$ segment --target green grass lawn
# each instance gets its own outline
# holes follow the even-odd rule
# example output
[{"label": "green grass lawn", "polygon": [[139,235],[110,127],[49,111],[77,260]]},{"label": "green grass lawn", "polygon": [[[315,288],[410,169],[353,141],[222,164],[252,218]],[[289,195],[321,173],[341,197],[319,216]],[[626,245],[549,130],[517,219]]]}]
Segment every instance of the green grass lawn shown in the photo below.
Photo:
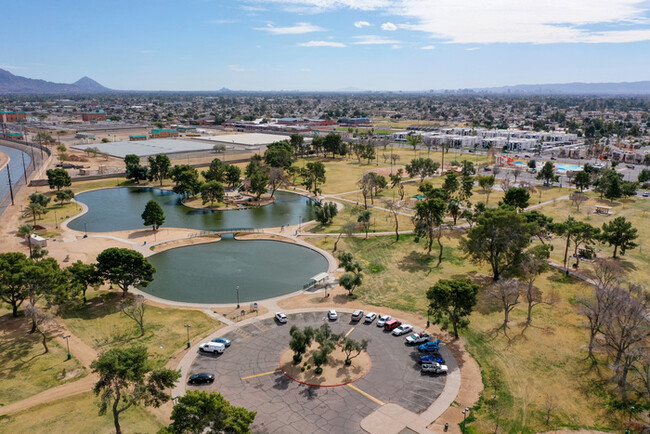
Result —
[{"label": "green grass lawn", "polygon": [[[481,366],[484,375],[497,374],[505,386],[500,392],[506,405],[501,423],[506,432],[535,432],[567,426],[574,427],[603,427],[612,421],[598,398],[592,395],[584,396],[590,375],[585,372],[583,345],[588,341],[582,318],[577,314],[572,301],[576,295],[584,290],[580,283],[566,278],[559,272],[549,272],[538,279],[537,285],[545,291],[552,289],[560,295],[561,302],[554,306],[539,305],[534,308],[532,325],[525,327],[525,305],[521,304],[512,312],[508,336],[496,332],[503,320],[503,313],[485,299],[483,288],[491,282],[487,268],[467,262],[462,256],[457,238],[443,238],[444,258],[440,267],[436,267],[437,253],[435,243],[431,257],[427,255],[422,241],[415,243],[413,236],[402,236],[400,242],[395,242],[394,237],[377,237],[366,240],[343,238],[339,244],[339,251],[350,251],[362,262],[364,269],[363,285],[354,292],[362,302],[425,314],[427,309],[426,290],[439,279],[469,276],[481,285],[480,301],[470,319],[470,328],[463,333],[468,342],[468,349]],[[470,425],[475,433],[493,431],[494,422],[485,405],[475,412],[477,420]],[[550,426],[544,425],[544,404],[549,396],[556,404]],[[314,239],[310,241],[322,248],[331,250],[334,239]]]},{"label": "green grass lawn", "polygon": [[[323,226],[319,224],[311,228],[309,232],[318,233],[340,233],[343,227],[347,223],[357,223],[358,216],[364,207],[344,202],[345,207],[336,216],[331,224]],[[395,227],[394,217],[391,212],[370,208],[371,214],[371,223],[369,233],[377,232],[394,231]],[[414,227],[410,217],[403,215],[398,215],[399,231],[412,230]],[[357,228],[356,232],[365,232],[360,223]],[[384,206],[381,200],[375,201],[377,206]]]},{"label": "green grass lawn", "polygon": [[[39,334],[30,334],[30,325],[23,317],[13,319],[9,309],[0,308],[0,405],[5,405],[21,400],[50,388],[84,377],[87,373],[85,369],[74,357],[68,361],[66,349],[60,346],[54,340],[48,340],[49,353],[45,353]],[[0,422],[0,431],[2,431],[2,422]]]},{"label": "green grass lawn", "polygon": [[[0,417],[0,431],[8,433],[94,433],[115,433],[111,411],[102,416],[98,415],[97,399],[93,393],[88,392],[41,405],[10,415]],[[120,415],[120,424],[124,433],[155,433],[164,426],[156,417],[145,408],[138,406],[133,406]]]},{"label": "green grass lawn", "polygon": [[66,314],[62,320],[69,328],[71,332],[99,351],[118,345],[142,344],[146,346],[156,366],[163,366],[171,356],[181,349],[185,345],[187,338],[185,324],[191,325],[190,332],[190,339],[204,336],[219,328],[220,323],[197,310],[166,308],[147,305],[144,319],[146,332],[144,337],[140,337],[139,328],[136,323],[119,312],[118,305],[122,295],[115,292],[99,291],[92,293],[86,306],[77,311]]}]

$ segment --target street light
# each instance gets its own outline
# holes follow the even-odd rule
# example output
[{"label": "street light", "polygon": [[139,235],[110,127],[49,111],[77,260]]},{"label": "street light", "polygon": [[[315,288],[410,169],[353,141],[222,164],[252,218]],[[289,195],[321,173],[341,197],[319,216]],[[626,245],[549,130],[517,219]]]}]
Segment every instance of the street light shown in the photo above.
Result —
[{"label": "street light", "polygon": [[240,308],[239,293],[239,286],[236,287],[237,301],[237,308]]},{"label": "street light", "polygon": [[67,349],[67,360],[70,360],[71,358],[71,356],[69,344],[69,339],[71,336],[72,335],[67,335],[62,337],[65,339],[66,339]]},{"label": "street light", "polygon": [[189,330],[191,326],[192,325],[184,324],[184,326],[187,330],[187,348],[190,348],[191,346],[189,332]]}]

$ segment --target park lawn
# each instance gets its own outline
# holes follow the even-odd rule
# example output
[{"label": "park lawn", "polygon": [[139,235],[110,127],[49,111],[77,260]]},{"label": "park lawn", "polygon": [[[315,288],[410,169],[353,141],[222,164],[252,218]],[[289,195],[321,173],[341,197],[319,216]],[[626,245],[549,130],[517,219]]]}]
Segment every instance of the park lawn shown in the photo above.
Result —
[{"label": "park lawn", "polygon": [[[618,200],[613,203],[608,200],[600,199],[596,193],[587,193],[589,200],[582,204],[579,212],[569,199],[561,201],[541,207],[538,211],[554,219],[554,222],[563,222],[570,216],[599,228],[605,223],[610,221],[617,217],[622,217],[631,222],[638,231],[638,237],[635,241],[640,247],[627,251],[625,255],[617,257],[628,273],[627,278],[632,282],[638,283],[647,287],[650,286],[650,257],[647,252],[648,245],[645,240],[650,239],[650,202],[647,198],[635,197]],[[566,238],[562,237],[555,237],[550,241],[554,248],[550,257],[560,263],[563,262]],[[613,254],[613,248],[597,242],[594,247],[601,250],[597,253],[598,257],[611,258]],[[602,205],[612,207],[611,215],[607,216],[594,213],[595,205]],[[580,261],[580,270],[592,270],[592,264],[587,261]],[[573,243],[569,248],[569,256],[573,255]],[[571,265],[575,260],[569,259]]]},{"label": "park lawn", "polygon": [[48,340],[49,353],[44,353],[40,334],[30,334],[30,323],[23,317],[13,318],[10,309],[1,306],[0,311],[0,405],[6,405],[27,398],[50,388],[84,377],[87,373],[84,367],[74,358],[67,360],[67,350],[52,340]]},{"label": "park lawn", "polygon": [[307,162],[322,162],[325,166],[325,171],[326,181],[321,187],[323,194],[335,194],[342,193],[358,189],[357,183],[365,173],[378,167],[387,167],[383,164],[378,165],[374,162],[371,164],[367,164],[367,160],[362,160],[361,165],[355,160],[348,160],[341,158],[334,159],[317,157],[319,158],[300,159],[294,164],[300,168],[305,167]]},{"label": "park lawn", "polygon": [[[50,202],[47,207],[48,212],[47,213],[36,218],[36,224],[41,226],[50,225],[54,226],[57,219],[59,224],[71,217],[81,213],[82,209],[81,205],[75,202],[70,202],[62,204]],[[21,216],[21,224],[34,224],[34,219],[30,216]]]},{"label": "park lawn", "polygon": [[[98,415],[98,400],[92,392],[88,392],[52,402],[39,405],[20,412],[0,417],[0,431],[10,433],[81,433],[94,434],[115,432],[111,411],[102,416]],[[120,415],[120,424],[123,432],[132,433],[157,433],[164,425],[150,412],[142,406],[133,406]]]},{"label": "park lawn", "polygon": [[121,300],[121,293],[104,291],[91,292],[88,303],[81,309],[64,314],[62,319],[71,332],[100,352],[115,346],[138,344],[145,345],[155,365],[159,367],[164,365],[171,357],[184,346],[187,340],[187,332],[184,324],[190,324],[190,339],[202,338],[221,326],[220,322],[209,317],[199,310],[167,308],[163,308],[147,305],[144,319],[145,329],[145,337],[140,337],[139,328],[136,323],[119,312],[118,305]]},{"label": "park lawn", "polygon": [[[318,224],[310,228],[310,232],[317,233],[340,233],[344,225],[350,222],[357,223],[358,217],[364,206],[356,206],[346,202],[342,202],[346,206],[335,217],[331,224],[325,226]],[[370,208],[371,216],[371,223],[369,233],[378,232],[395,231],[394,218],[391,212]],[[414,229],[411,217],[403,215],[398,215],[399,230],[401,231]],[[364,232],[363,225],[359,224],[356,232]],[[375,202],[379,206],[383,206],[380,200]]]},{"label": "park lawn", "polygon": [[[535,432],[564,426],[577,427],[601,427],[607,424],[608,417],[602,403],[594,394],[585,400],[585,392],[589,376],[584,371],[584,346],[587,341],[586,331],[582,327],[583,322],[571,302],[578,293],[585,290],[581,284],[570,279],[566,280],[560,272],[549,272],[538,279],[537,285],[544,290],[553,289],[560,294],[561,302],[554,306],[536,306],[533,311],[533,323],[528,328],[522,327],[525,316],[525,305],[520,305],[513,311],[509,331],[510,340],[502,334],[496,335],[495,331],[502,323],[503,314],[485,301],[484,292],[480,292],[480,301],[470,319],[470,328],[463,333],[468,342],[468,349],[482,367],[483,374],[496,372],[505,385],[501,393],[506,406],[501,424],[507,432]],[[338,251],[351,251],[364,267],[363,285],[355,291],[356,296],[365,303],[426,314],[427,305],[426,292],[439,278],[472,277],[483,289],[490,280],[487,267],[468,262],[463,258],[457,237],[443,238],[444,252],[443,263],[438,268],[436,243],[430,256],[426,255],[423,241],[414,244],[414,237],[409,235],[396,242],[394,237],[354,238],[341,238]],[[475,414],[478,420],[472,424],[474,432],[494,431],[494,422],[483,405]],[[552,426],[544,426],[543,407],[547,396],[552,397],[558,406],[553,412]],[[322,248],[331,250],[334,239],[313,238],[309,241]]]}]

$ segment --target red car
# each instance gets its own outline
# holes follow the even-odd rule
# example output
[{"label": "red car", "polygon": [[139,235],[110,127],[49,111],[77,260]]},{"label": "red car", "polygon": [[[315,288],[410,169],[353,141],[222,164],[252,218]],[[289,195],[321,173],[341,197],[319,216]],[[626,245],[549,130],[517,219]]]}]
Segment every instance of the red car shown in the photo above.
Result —
[{"label": "red car", "polygon": [[384,330],[389,331],[393,330],[398,327],[402,324],[400,321],[393,319],[391,319],[384,324]]}]

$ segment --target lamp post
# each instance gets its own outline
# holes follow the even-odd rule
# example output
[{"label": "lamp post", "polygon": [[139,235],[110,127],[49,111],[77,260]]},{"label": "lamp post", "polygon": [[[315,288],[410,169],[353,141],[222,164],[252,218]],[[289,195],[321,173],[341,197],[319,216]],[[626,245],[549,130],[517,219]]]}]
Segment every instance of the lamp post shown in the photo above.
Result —
[{"label": "lamp post", "polygon": [[69,339],[71,336],[72,335],[67,335],[62,337],[66,340],[67,350],[67,360],[70,360],[71,358],[71,356],[69,344]]},{"label": "lamp post", "polygon": [[466,418],[470,411],[470,409],[469,408],[465,408],[462,412],[463,416],[463,421],[462,432],[466,431],[465,430],[465,428]]},{"label": "lamp post", "polygon": [[237,308],[240,308],[239,293],[239,286],[236,286],[237,302]]},{"label": "lamp post", "polygon": [[58,221],[56,213],[56,211],[54,211],[55,219],[55,228],[58,229]]},{"label": "lamp post", "polygon": [[190,330],[191,325],[187,324],[184,324],[185,329],[186,327],[187,333],[187,348],[190,348],[191,346],[189,332],[189,328]]}]

